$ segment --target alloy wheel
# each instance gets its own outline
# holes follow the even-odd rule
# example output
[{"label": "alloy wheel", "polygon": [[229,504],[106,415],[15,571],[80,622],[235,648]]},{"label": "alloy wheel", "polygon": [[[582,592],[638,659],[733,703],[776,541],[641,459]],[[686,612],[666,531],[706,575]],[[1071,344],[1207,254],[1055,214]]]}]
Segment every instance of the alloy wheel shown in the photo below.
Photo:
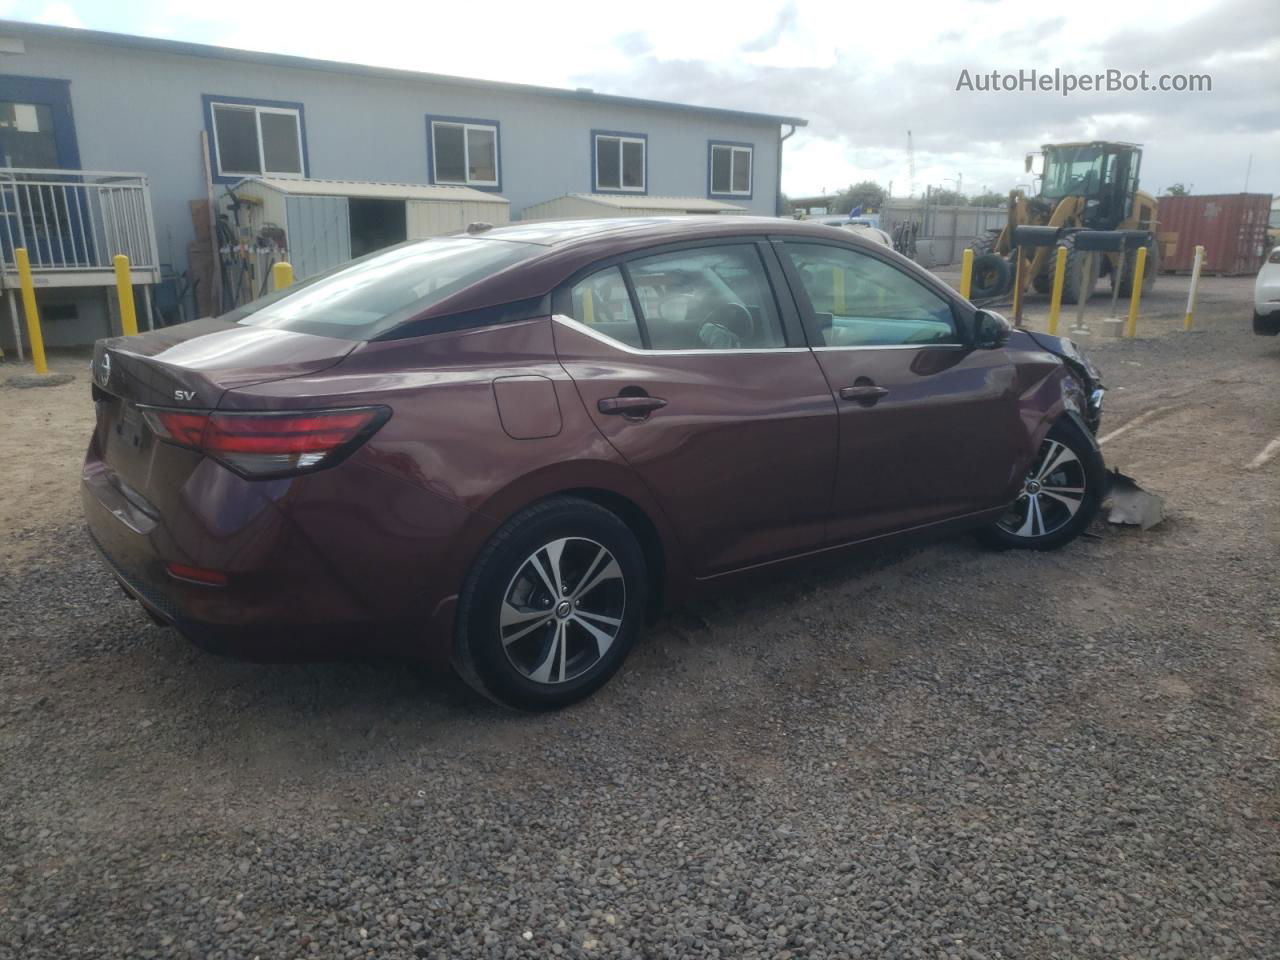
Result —
[{"label": "alloy wheel", "polygon": [[527,679],[540,684],[563,684],[584,674],[603,658],[621,631],[626,610],[626,590],[623,572],[614,555],[601,544],[586,538],[569,537],[555,540],[533,551],[518,568],[504,594],[499,619],[502,646],[510,663]]},{"label": "alloy wheel", "polygon": [[1047,536],[1060,530],[1072,521],[1085,499],[1087,479],[1084,465],[1074,451],[1059,440],[1045,438],[1016,501],[997,524],[1005,531],[1017,537],[1036,538]]}]

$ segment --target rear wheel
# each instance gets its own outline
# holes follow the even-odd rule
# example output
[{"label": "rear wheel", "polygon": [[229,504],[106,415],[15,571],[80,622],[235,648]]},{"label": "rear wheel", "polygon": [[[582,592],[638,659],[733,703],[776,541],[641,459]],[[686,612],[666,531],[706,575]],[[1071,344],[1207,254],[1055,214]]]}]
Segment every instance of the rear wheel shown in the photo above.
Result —
[{"label": "rear wheel", "polygon": [[475,689],[504,705],[527,710],[555,710],[587,697],[605,683],[621,665],[635,639],[645,609],[648,583],[643,553],[625,523],[596,503],[562,496],[524,510],[502,527],[481,553],[460,595],[455,661],[460,674]]},{"label": "rear wheel", "polygon": [[1056,549],[1071,541],[1090,524],[1099,509],[1105,477],[1105,468],[1100,451],[1077,423],[1065,418],[1057,422],[1043,441],[1027,473],[1017,499],[997,522],[979,532],[979,538],[989,545],[1001,549],[1015,548],[1045,550]]}]

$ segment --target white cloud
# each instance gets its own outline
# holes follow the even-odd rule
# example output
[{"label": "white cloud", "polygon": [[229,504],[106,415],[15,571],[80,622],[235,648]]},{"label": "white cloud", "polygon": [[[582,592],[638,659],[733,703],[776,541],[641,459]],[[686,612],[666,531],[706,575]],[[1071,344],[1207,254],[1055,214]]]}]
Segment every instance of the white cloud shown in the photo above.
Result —
[{"label": "white cloud", "polygon": [[[603,92],[807,117],[811,124],[786,143],[784,189],[808,193],[870,177],[906,189],[906,129],[916,132],[917,189],[962,174],[966,188],[1006,189],[1023,179],[1022,156],[1045,142],[1095,136],[1144,142],[1144,180],[1154,188],[1181,179],[1208,190],[1236,190],[1249,153],[1255,153],[1253,187],[1280,191],[1280,116],[1274,106],[1273,67],[1280,55],[1280,26],[1273,0],[1078,0],[1062,8],[973,0],[851,4],[844,0],[762,0],[754,5],[648,0],[641,6],[577,0],[531,4],[520,0],[491,0],[482,13],[469,4],[407,4],[400,0],[363,0],[357,8],[325,0],[277,0],[248,9],[192,0],[74,0],[44,5],[39,19],[245,48],[482,78],[569,87],[588,86]],[[1031,68],[1085,71],[1104,69],[1213,73],[1214,89],[1209,95],[956,94],[958,71]]]},{"label": "white cloud", "polygon": [[58,26],[77,28],[86,26],[68,2],[54,2],[46,5],[35,18],[37,22]]}]

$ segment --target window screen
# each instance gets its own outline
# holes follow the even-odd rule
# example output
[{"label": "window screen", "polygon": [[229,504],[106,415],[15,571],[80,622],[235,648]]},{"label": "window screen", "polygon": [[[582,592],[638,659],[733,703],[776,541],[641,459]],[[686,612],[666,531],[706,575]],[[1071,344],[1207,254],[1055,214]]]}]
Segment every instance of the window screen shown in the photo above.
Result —
[{"label": "window screen", "polygon": [[607,137],[599,137],[596,142],[597,160],[597,187],[608,189],[619,189],[621,185],[620,170],[620,142],[617,138]]},{"label": "window screen", "polygon": [[642,189],[644,185],[645,147],[644,142],[625,139],[622,143],[622,182],[624,188]]},{"label": "window screen", "polygon": [[491,183],[497,181],[496,154],[496,138],[495,131],[487,128],[469,127],[467,131],[468,155],[468,175],[471,182]]},{"label": "window screen", "polygon": [[270,111],[262,111],[259,118],[261,127],[264,166],[267,172],[301,174],[303,172],[297,114],[293,113],[281,113]]},{"label": "window screen", "polygon": [[252,107],[243,107],[215,105],[213,109],[219,170],[223,174],[262,174],[262,169],[258,141],[256,110]]},{"label": "window screen", "polygon": [[433,123],[435,177],[438,182],[465,183],[467,178],[465,129],[462,125]]}]

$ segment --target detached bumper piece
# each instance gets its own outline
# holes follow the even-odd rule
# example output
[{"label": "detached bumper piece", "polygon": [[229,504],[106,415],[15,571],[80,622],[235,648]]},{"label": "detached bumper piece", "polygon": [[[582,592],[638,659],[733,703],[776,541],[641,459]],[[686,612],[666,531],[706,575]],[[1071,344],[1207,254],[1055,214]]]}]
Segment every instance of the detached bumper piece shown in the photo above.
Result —
[{"label": "detached bumper piece", "polygon": [[1108,509],[1108,522],[1113,524],[1138,526],[1143,530],[1147,530],[1164,520],[1164,502],[1162,498],[1144,490],[1131,478],[1123,474],[1116,468],[1107,475],[1107,487],[1103,503]]}]

